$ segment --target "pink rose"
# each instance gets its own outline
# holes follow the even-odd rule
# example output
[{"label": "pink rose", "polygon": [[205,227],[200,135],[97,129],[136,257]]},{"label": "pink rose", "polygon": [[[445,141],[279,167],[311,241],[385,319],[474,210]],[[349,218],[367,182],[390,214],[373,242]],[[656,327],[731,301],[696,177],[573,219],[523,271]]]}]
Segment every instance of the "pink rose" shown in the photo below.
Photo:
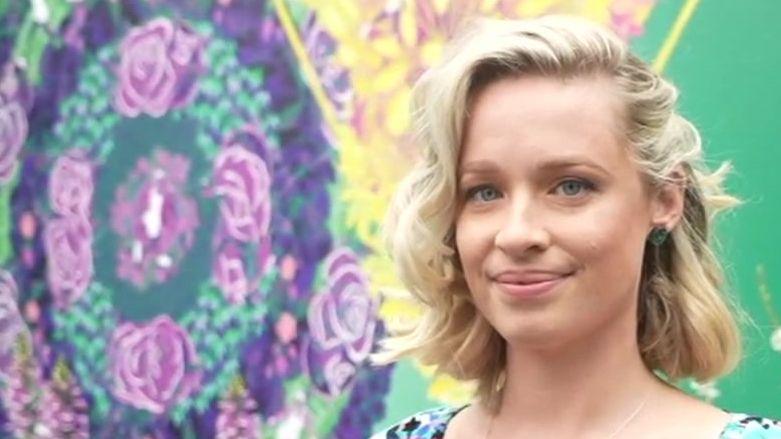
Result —
[{"label": "pink rose", "polygon": [[198,361],[194,347],[186,332],[166,315],[162,315],[147,324],[138,326],[132,323],[125,323],[116,329],[113,336],[109,354],[110,369],[114,380],[113,393],[120,400],[137,408],[146,410],[156,414],[164,413],[174,403],[193,392],[200,385],[200,373],[194,370]]},{"label": "pink rose", "polygon": [[7,63],[0,72],[0,184],[7,183],[12,177],[17,165],[17,158],[28,134],[28,121],[26,111],[32,103],[32,90],[22,79],[22,75],[19,68],[11,63]]},{"label": "pink rose", "polygon": [[312,342],[308,356],[309,368],[315,383],[332,395],[338,394],[348,385],[356,372],[358,367],[367,357],[373,344],[376,324],[377,300],[370,295],[368,278],[362,270],[354,253],[349,248],[341,248],[332,252],[325,261],[328,278],[327,282],[328,290],[314,297],[311,302],[308,314],[308,321]]},{"label": "pink rose", "polygon": [[271,242],[268,236],[257,245],[248,248],[235,240],[225,239],[223,232],[215,235],[212,268],[212,277],[215,283],[220,289],[227,301],[233,304],[243,304],[250,295],[258,291],[258,282],[274,263],[275,259],[271,251]]},{"label": "pink rose", "polygon": [[24,111],[17,101],[5,102],[0,97],[0,183],[6,183],[10,180],[17,165],[17,157],[25,141],[28,131],[28,125],[26,115]]},{"label": "pink rose", "polygon": [[17,157],[25,141],[27,135],[28,127],[26,115],[21,106],[16,102],[3,102],[0,99],[0,183],[6,183],[10,180],[17,165]]},{"label": "pink rose", "polygon": [[47,276],[48,284],[56,305],[61,308],[65,308],[77,300],[86,290],[93,276],[92,244],[93,234],[92,228],[88,221],[75,215],[50,219],[46,226],[44,233],[44,243],[47,260]]},{"label": "pink rose", "polygon": [[270,190],[271,180],[267,166],[261,157],[238,144],[232,144],[222,149],[217,157],[215,165],[213,191],[215,195],[221,196],[220,205],[221,215],[228,233],[233,238],[243,242],[260,242],[268,233],[271,215]]},{"label": "pink rose", "polygon": [[52,209],[61,215],[75,215],[87,219],[89,216],[94,188],[92,174],[92,169],[88,161],[75,155],[58,157],[55,163],[50,177],[49,188],[49,195]]},{"label": "pink rose", "polygon": [[213,264],[213,275],[215,282],[219,287],[228,301],[234,304],[243,304],[250,287],[245,270],[244,262],[241,251],[234,245],[229,244],[216,253],[215,260]]},{"label": "pink rose", "polygon": [[26,327],[18,308],[17,303],[19,294],[17,286],[11,274],[4,270],[0,269],[0,382],[7,379],[6,373],[10,370],[17,338],[20,333],[26,333]]},{"label": "pink rose", "polygon": [[120,48],[121,58],[118,73],[119,84],[115,94],[115,102],[117,109],[121,114],[132,117],[145,113],[154,117],[161,117],[170,109],[185,106],[193,100],[197,92],[197,79],[204,69],[203,55],[205,40],[183,24],[173,22],[166,18],[157,18],[131,30],[123,41]]}]

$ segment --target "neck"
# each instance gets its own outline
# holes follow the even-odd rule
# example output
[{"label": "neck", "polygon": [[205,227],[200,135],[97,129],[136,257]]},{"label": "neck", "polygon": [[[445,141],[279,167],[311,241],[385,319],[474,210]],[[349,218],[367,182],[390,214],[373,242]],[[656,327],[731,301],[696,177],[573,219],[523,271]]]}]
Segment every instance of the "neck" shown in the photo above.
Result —
[{"label": "neck", "polygon": [[[507,373],[499,412],[494,414],[497,427],[504,425],[501,431],[529,431],[529,437],[543,433],[548,437],[568,437],[572,434],[592,431],[605,437],[611,433],[649,397],[668,386],[645,367],[639,352],[633,322],[622,325],[612,324],[599,334],[589,334],[588,340],[573,340],[565,345],[543,348],[533,348],[507,343]],[[559,432],[557,436],[550,432]]]}]

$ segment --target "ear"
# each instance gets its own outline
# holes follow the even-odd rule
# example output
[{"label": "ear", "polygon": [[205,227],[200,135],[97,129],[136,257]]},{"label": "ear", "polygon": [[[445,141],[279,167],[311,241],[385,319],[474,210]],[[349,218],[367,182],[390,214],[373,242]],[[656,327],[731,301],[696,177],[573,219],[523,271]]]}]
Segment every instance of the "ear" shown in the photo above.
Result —
[{"label": "ear", "polygon": [[664,183],[652,194],[651,205],[651,227],[665,227],[668,231],[673,229],[679,222],[683,215],[685,193],[686,175],[682,166],[678,165],[670,175],[670,180]]}]

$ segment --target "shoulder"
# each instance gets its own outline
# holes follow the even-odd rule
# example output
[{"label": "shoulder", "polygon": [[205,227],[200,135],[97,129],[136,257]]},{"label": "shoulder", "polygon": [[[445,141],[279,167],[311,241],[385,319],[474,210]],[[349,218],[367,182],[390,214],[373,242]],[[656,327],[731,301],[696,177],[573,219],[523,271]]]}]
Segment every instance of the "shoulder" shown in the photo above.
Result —
[{"label": "shoulder", "polygon": [[444,406],[425,410],[414,414],[402,420],[383,431],[374,434],[370,439],[442,439],[448,423],[462,408],[456,408]]},{"label": "shoulder", "polygon": [[774,420],[767,418],[739,413],[732,413],[730,420],[722,432],[720,439],[781,439],[781,421]]}]

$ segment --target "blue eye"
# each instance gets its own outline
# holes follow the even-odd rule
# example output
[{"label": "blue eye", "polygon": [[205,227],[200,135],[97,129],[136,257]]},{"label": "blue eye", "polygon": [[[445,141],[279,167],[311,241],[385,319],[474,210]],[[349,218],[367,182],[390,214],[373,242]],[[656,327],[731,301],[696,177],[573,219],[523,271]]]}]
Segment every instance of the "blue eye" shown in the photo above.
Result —
[{"label": "blue eye", "polygon": [[555,189],[561,189],[562,194],[568,197],[575,197],[581,194],[582,191],[585,190],[589,191],[594,189],[594,185],[586,180],[574,179],[568,179],[561,182]]},{"label": "blue eye", "polygon": [[472,188],[468,190],[466,196],[467,200],[472,200],[480,202],[484,202],[491,201],[500,197],[500,193],[496,188],[487,185],[483,185]]}]

